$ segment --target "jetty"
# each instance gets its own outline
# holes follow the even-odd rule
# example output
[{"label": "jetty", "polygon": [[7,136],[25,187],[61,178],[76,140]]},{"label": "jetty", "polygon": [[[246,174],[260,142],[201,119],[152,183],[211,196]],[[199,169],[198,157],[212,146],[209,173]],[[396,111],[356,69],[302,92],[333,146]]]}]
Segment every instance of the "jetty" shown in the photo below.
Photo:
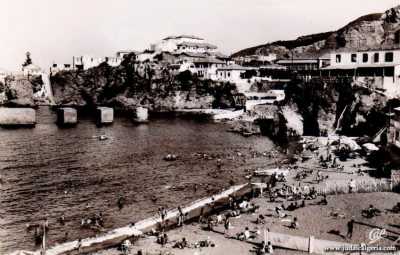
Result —
[{"label": "jetty", "polygon": [[[140,236],[150,231],[159,227],[161,223],[168,229],[177,225],[179,213],[178,209],[169,210],[163,222],[159,216],[155,216],[138,222],[133,225],[131,225],[116,229],[95,237],[83,239],[79,242],[78,240],[56,245],[47,249],[46,251],[46,255],[63,255],[84,254],[101,250],[119,245],[128,238]],[[209,214],[228,205],[229,201],[229,197],[241,198],[245,195],[250,193],[251,189],[250,185],[246,184],[234,186],[216,195],[195,201],[182,208],[183,213],[187,214],[186,220],[189,221],[197,218],[203,215]],[[25,254],[40,255],[42,251],[29,252],[21,252],[16,254]]]}]

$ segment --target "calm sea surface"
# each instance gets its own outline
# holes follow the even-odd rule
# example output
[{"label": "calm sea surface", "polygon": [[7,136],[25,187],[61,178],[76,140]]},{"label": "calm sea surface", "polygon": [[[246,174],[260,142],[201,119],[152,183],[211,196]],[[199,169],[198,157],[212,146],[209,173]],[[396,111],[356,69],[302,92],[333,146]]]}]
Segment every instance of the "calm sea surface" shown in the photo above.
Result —
[{"label": "calm sea surface", "polygon": [[[33,231],[28,232],[26,225],[42,222],[46,216],[49,221],[50,229],[48,239],[50,245],[58,242],[96,235],[94,230],[80,228],[80,222],[83,217],[89,217],[101,211],[105,216],[105,230],[126,225],[154,214],[160,206],[173,208],[199,198],[207,196],[229,186],[229,181],[233,180],[237,183],[244,182],[245,170],[272,165],[274,160],[264,157],[252,157],[253,152],[269,152],[274,146],[271,141],[263,137],[255,137],[247,138],[227,132],[225,125],[178,118],[157,118],[144,125],[136,125],[126,118],[117,117],[112,126],[98,128],[90,118],[83,118],[75,128],[61,129],[55,125],[55,114],[46,107],[37,110],[38,123],[34,129],[0,129],[0,174],[2,181],[0,185],[0,255],[18,249],[35,249]],[[179,155],[179,160],[172,162],[163,161],[163,157],[170,152]],[[216,157],[222,158],[224,164],[221,172],[215,175],[216,167]],[[117,202],[119,195],[126,199],[126,205],[122,210],[118,209]],[[204,159],[197,153],[213,155],[214,159]],[[98,135],[106,135],[110,139],[99,142]],[[66,221],[65,225],[61,225],[58,220],[64,214]],[[199,188],[194,192],[195,183]]]}]

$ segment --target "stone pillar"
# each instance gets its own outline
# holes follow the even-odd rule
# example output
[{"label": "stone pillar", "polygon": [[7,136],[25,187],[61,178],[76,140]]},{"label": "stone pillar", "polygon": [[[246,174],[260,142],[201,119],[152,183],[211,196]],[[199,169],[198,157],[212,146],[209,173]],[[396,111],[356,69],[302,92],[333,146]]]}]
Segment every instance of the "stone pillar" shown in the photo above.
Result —
[{"label": "stone pillar", "polygon": [[113,108],[105,107],[98,107],[96,111],[96,120],[97,124],[102,125],[108,125],[113,123],[114,116],[114,112]]},{"label": "stone pillar", "polygon": [[134,112],[134,121],[140,123],[148,122],[148,109],[144,107],[137,107]]},{"label": "stone pillar", "polygon": [[30,108],[12,108],[0,107],[0,126],[10,127],[14,126],[18,127],[19,126],[33,127],[36,123],[36,112],[34,109]]},{"label": "stone pillar", "polygon": [[59,125],[66,126],[72,126],[77,124],[78,120],[77,114],[77,110],[73,108],[65,107],[67,108],[59,108],[57,111],[57,122]]}]

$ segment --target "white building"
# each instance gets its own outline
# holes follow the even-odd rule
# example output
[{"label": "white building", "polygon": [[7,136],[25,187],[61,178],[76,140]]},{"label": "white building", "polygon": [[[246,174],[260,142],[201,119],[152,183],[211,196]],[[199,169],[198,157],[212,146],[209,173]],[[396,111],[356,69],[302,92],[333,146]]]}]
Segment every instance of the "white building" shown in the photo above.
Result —
[{"label": "white building", "polygon": [[5,83],[5,78],[10,75],[12,74],[12,73],[4,69],[0,68],[0,81],[1,83]]},{"label": "white building", "polygon": [[226,66],[226,62],[223,61],[212,57],[209,57],[204,59],[193,62],[196,69],[198,77],[200,77],[206,79],[211,79],[216,78],[217,74],[217,70]]},{"label": "white building", "polygon": [[54,63],[50,68],[50,73],[54,75],[56,73],[60,71],[77,70],[86,70],[90,68],[96,67],[105,62],[109,65],[115,67],[120,65],[123,60],[125,56],[131,53],[136,53],[136,59],[138,59],[139,54],[143,54],[136,51],[128,50],[123,51],[119,51],[112,57],[99,57],[84,55],[86,56],[73,56],[72,60],[72,64],[68,63],[64,64],[60,64]]},{"label": "white building", "polygon": [[243,93],[249,91],[249,90],[251,86],[254,82],[254,80],[245,78],[244,75],[247,71],[257,70],[257,68],[248,67],[244,67],[236,64],[232,64],[227,66],[221,67],[216,70],[216,74],[210,78],[214,80],[228,82],[236,84],[239,93]]},{"label": "white building", "polygon": [[158,52],[171,52],[176,53],[187,52],[198,53],[215,52],[217,48],[216,46],[208,43],[204,41],[204,39],[196,36],[188,35],[181,35],[177,36],[170,36],[165,38],[160,42],[156,44],[151,46],[151,50]]},{"label": "white building", "polygon": [[244,64],[254,62],[261,63],[259,64],[271,63],[277,60],[277,55],[274,53],[269,53],[271,54],[263,55],[252,55],[236,57],[235,60],[238,64]]},{"label": "white building", "polygon": [[344,76],[353,77],[354,80],[360,84],[371,87],[375,89],[383,89],[388,96],[394,96],[400,93],[400,49],[393,50],[373,50],[365,51],[343,52],[338,52],[330,54],[331,65],[325,68],[328,76]]},{"label": "white building", "polygon": [[120,65],[123,59],[124,58],[118,57],[102,57],[84,56],[80,56],[78,57],[74,56],[73,59],[72,68],[75,69],[85,70],[98,66],[103,63],[105,62],[109,65],[115,67]]},{"label": "white building", "polygon": [[50,74],[53,75],[61,71],[68,71],[72,70],[72,65],[70,64],[58,64],[54,63],[50,68]]},{"label": "white building", "polygon": [[29,65],[22,67],[22,72],[24,76],[35,75],[42,75],[43,71],[39,66],[33,64],[29,64]]},{"label": "white building", "polygon": [[242,81],[244,78],[242,77],[245,72],[251,70],[255,70],[255,68],[250,67],[246,67],[235,64],[234,64],[232,65],[231,65],[219,68],[216,71],[216,75],[215,79],[220,80],[232,82]]}]

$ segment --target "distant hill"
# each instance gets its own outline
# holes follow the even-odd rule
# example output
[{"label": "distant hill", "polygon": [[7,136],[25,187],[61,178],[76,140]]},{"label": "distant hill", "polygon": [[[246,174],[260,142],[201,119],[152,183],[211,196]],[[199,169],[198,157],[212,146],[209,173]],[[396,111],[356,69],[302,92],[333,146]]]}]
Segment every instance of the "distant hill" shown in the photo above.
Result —
[{"label": "distant hill", "polygon": [[[400,47],[400,5],[388,10],[384,13],[376,13],[363,16],[353,21],[336,31],[327,32],[303,36],[294,40],[282,41],[278,41],[241,50],[233,54],[232,57],[236,57],[252,55],[266,55],[270,53],[275,53],[280,58],[291,58],[292,56],[296,58],[319,57],[338,49],[360,49],[395,48]],[[398,35],[396,39],[396,32]]]}]

